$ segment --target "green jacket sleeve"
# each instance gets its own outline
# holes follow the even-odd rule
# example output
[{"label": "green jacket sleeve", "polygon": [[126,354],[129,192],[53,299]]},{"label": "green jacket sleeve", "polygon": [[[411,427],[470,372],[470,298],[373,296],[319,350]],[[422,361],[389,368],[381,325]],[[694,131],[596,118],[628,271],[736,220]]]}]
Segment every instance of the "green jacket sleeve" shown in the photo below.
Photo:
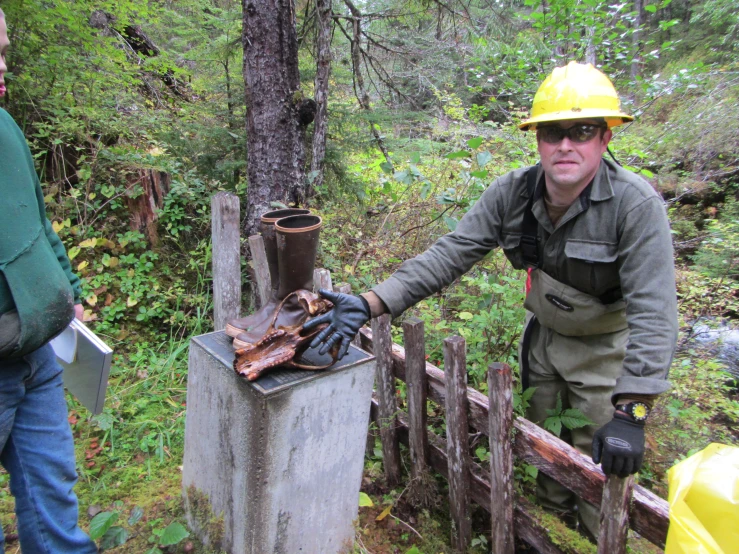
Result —
[{"label": "green jacket sleeve", "polygon": [[505,210],[502,189],[510,185],[510,176],[504,176],[485,190],[478,201],[462,218],[454,231],[443,236],[423,253],[403,263],[392,276],[372,289],[383,301],[394,317],[398,316],[409,307],[447,286],[467,271],[478,261],[498,245],[502,221]]},{"label": "green jacket sleeve", "polygon": [[623,376],[618,379],[613,394],[614,399],[621,394],[659,394],[669,389],[670,383],[666,380],[677,339],[677,300],[674,271],[674,261],[670,229],[665,208],[661,198],[655,195],[644,199],[626,212],[619,223],[620,235],[618,264],[622,290],[626,306],[626,315],[630,332],[623,364]]}]

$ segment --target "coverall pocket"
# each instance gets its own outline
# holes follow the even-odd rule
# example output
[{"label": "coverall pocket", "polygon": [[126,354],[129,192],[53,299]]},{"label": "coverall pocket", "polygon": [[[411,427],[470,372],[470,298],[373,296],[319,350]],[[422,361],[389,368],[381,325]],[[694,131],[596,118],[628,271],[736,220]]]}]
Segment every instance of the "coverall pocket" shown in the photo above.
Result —
[{"label": "coverall pocket", "polygon": [[525,308],[534,313],[541,325],[566,336],[586,336],[610,333],[626,329],[625,303],[622,299],[610,304],[604,304],[598,299],[556,280],[541,270],[536,270],[531,273],[531,289],[525,300]]},{"label": "coverall pocket", "polygon": [[577,290],[587,291],[595,296],[599,296],[604,293],[619,287],[619,280],[617,263],[618,253],[618,245],[614,243],[587,241],[570,239],[566,242],[565,249],[567,268],[567,275],[570,282]]}]

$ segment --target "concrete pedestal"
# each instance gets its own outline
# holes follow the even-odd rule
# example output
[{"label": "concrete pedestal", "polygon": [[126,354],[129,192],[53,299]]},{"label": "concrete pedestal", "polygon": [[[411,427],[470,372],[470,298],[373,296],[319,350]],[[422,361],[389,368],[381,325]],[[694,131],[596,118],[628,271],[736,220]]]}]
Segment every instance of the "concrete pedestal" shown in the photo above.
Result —
[{"label": "concrete pedestal", "polygon": [[[192,338],[190,348],[183,474],[183,492],[189,526],[206,542],[231,554],[297,554],[330,554],[350,550],[354,536],[353,521],[357,516],[370,404],[375,370],[375,358],[352,346],[347,356],[330,369],[319,372],[277,369],[254,382],[247,382],[232,370],[234,354],[228,337],[220,331]],[[310,349],[302,358],[311,364],[326,359]]]}]

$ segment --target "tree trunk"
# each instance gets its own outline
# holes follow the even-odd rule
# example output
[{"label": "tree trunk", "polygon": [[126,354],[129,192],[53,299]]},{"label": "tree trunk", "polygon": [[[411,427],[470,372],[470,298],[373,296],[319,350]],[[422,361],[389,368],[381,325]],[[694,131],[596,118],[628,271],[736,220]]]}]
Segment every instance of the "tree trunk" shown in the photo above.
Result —
[{"label": "tree trunk", "polygon": [[[350,0],[344,0],[352,15],[351,59],[352,59],[355,95],[362,109],[367,113],[371,112],[370,99],[365,87],[361,67],[361,61],[362,57],[361,48],[361,34],[362,14],[354,5]],[[388,164],[392,167],[393,165],[389,153],[379,132],[377,127],[371,122],[369,122],[370,130],[379,148],[383,154]]]},{"label": "tree trunk", "polygon": [[300,89],[295,11],[292,0],[242,0],[243,10],[242,42],[244,51],[243,68],[247,114],[247,167],[248,183],[245,236],[258,233],[259,216],[271,208],[270,203],[276,200],[286,205],[301,205],[308,193],[305,178],[305,125],[301,124],[300,111],[303,98]]},{"label": "tree trunk", "polygon": [[160,210],[163,206],[163,201],[169,190],[171,179],[169,174],[152,169],[140,169],[129,177],[129,183],[126,189],[126,197],[130,215],[130,229],[145,232],[150,244],[156,246],[159,242],[157,227],[157,222]]},{"label": "tree trunk", "polygon": [[634,0],[634,8],[635,16],[633,22],[633,30],[632,41],[633,57],[630,70],[630,75],[632,79],[636,78],[640,73],[639,63],[641,55],[641,30],[644,20],[644,4],[643,0]]},{"label": "tree trunk", "polygon": [[317,70],[314,83],[315,92],[314,93],[317,109],[314,125],[310,174],[310,180],[313,188],[317,188],[322,184],[324,177],[324,163],[326,147],[328,89],[332,57],[331,53],[332,19],[332,0],[316,0],[316,19],[317,25],[316,50]]}]

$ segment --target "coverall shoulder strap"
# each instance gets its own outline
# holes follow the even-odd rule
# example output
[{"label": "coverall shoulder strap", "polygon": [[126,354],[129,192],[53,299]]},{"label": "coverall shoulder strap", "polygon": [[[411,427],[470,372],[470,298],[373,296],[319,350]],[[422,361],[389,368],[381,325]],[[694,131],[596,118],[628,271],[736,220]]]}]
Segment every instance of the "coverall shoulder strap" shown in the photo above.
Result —
[{"label": "coverall shoulder strap", "polygon": [[532,209],[536,194],[537,175],[539,167],[538,165],[533,165],[527,170],[526,179],[526,184],[528,196],[528,202],[523,216],[522,227],[522,235],[520,244],[524,266],[533,269],[540,267],[538,242],[539,244],[538,229],[538,222],[533,213]]}]

